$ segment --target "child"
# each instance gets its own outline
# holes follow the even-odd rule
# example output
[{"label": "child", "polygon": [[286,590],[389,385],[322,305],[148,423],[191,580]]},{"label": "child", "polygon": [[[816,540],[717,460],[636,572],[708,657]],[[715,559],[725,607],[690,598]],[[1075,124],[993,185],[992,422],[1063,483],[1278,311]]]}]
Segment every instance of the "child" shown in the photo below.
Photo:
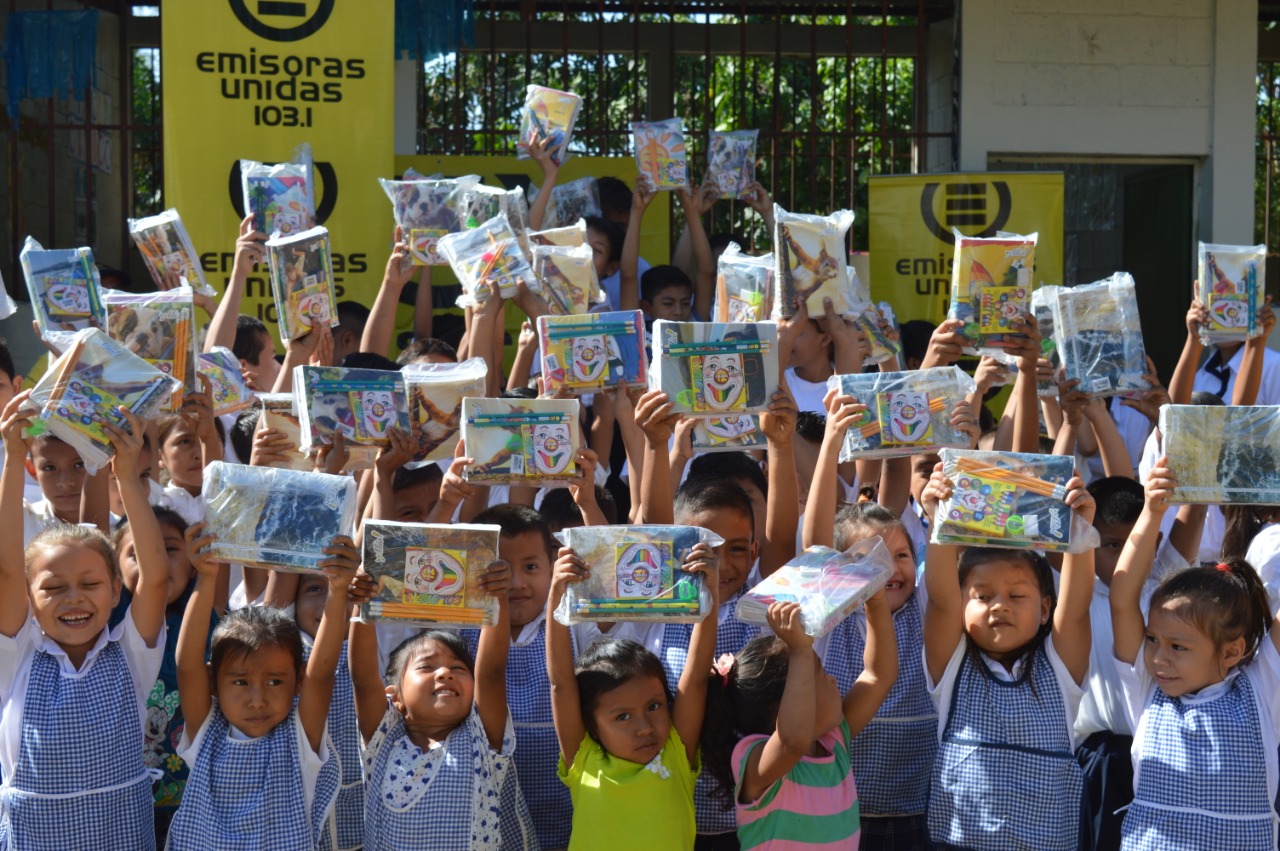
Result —
[{"label": "child", "polygon": [[330,589],[309,659],[304,664],[302,639],[296,624],[281,610],[267,606],[249,606],[228,614],[214,631],[207,666],[205,662],[205,640],[219,574],[226,569],[208,555],[213,536],[200,536],[204,524],[196,524],[187,531],[188,551],[198,575],[183,621],[177,652],[180,706],[188,722],[178,751],[190,768],[185,795],[170,828],[169,851],[247,847],[262,849],[316,849],[339,786],[339,764],[331,755],[326,729],[348,611],[347,590],[359,561],[359,552],[348,537],[335,537],[320,565]]},{"label": "child", "polygon": [[116,450],[112,462],[133,529],[139,577],[128,616],[118,628],[108,629],[108,620],[121,592],[120,568],[109,542],[99,531],[77,525],[57,526],[38,535],[23,552],[16,534],[22,510],[22,431],[31,425],[32,412],[19,410],[29,393],[13,397],[0,415],[0,430],[7,450],[0,483],[0,522],[9,532],[0,539],[0,769],[0,847],[32,849],[102,848],[155,849],[150,776],[144,762],[144,706],[163,659],[166,564],[160,530],[136,471],[144,425],[124,407],[125,429],[106,422],[103,429]]},{"label": "child", "polygon": [[[1090,638],[1089,604],[1093,580],[1093,552],[1064,555],[1060,591],[1055,597],[1052,569],[1044,558],[1030,550],[967,547],[957,556],[958,546],[929,544],[926,555],[925,667],[931,695],[939,710],[941,734],[932,780],[928,818],[931,839],[944,847],[994,851],[1013,847],[1051,851],[1073,851],[1079,847],[1082,776],[1074,755],[1073,727],[1089,662]],[[930,516],[954,488],[938,466],[922,496]],[[1067,505],[1091,523],[1095,505],[1077,476],[1067,483]]]},{"label": "child", "polygon": [[692,306],[694,287],[686,274],[675,266],[662,265],[652,267],[641,275],[639,288],[640,294],[639,307],[650,322],[659,319],[684,322],[694,320]]},{"label": "child", "polygon": [[[160,466],[167,473],[168,483],[164,490],[164,500],[190,524],[203,521],[204,509],[200,497],[203,483],[206,431],[211,451],[210,460],[221,459],[221,442],[216,431],[211,408],[203,408],[204,413],[196,416],[172,415],[161,420],[158,429],[159,456]],[[197,394],[190,394],[188,400],[200,399]]]},{"label": "child", "polygon": [[[82,497],[85,489],[86,471],[80,455],[73,447],[54,435],[46,433],[30,441],[30,467],[44,498],[34,503],[23,502],[22,518],[24,547],[43,529],[62,524],[78,524],[81,519]],[[20,458],[26,456],[26,444],[12,446],[12,451],[17,451],[20,445],[23,452]],[[6,461],[11,450],[6,448]]]},{"label": "child", "polygon": [[[0,409],[7,405],[12,398],[22,390],[23,376],[17,373],[12,356],[5,339],[0,336]],[[29,502],[33,503],[42,499],[42,493],[31,471],[27,471],[24,481],[24,498]],[[0,446],[0,466],[2,466],[5,455],[2,443]]]},{"label": "child", "polygon": [[778,601],[770,606],[766,616],[776,637],[762,636],[752,640],[732,662],[722,679],[713,678],[709,695],[708,724],[703,738],[707,771],[719,782],[718,794],[735,802],[742,849],[857,848],[860,829],[858,793],[850,767],[850,744],[876,712],[896,679],[898,652],[883,590],[866,602],[869,629],[863,671],[842,699],[834,676],[823,673],[813,649],[814,639],[805,633],[799,603]]},{"label": "child", "polygon": [[1277,740],[1280,735],[1280,657],[1271,615],[1265,590],[1249,563],[1240,560],[1181,571],[1160,584],[1152,597],[1146,625],[1139,605],[1143,582],[1154,557],[1160,521],[1176,483],[1162,457],[1148,478],[1145,506],[1122,553],[1111,584],[1115,664],[1119,669],[1129,718],[1137,732],[1133,744],[1134,800],[1123,820],[1121,848],[1228,848],[1238,851],[1276,847]]},{"label": "child", "polygon": [[[559,774],[570,790],[574,809],[570,850],[596,847],[606,835],[613,849],[693,849],[695,837],[693,790],[698,771],[698,746],[706,705],[707,680],[715,644],[717,617],[714,602],[711,613],[694,627],[688,655],[673,696],[662,662],[639,644],[626,640],[602,640],[591,645],[574,664],[569,630],[552,617],[569,583],[586,578],[588,567],[570,547],[560,549],[547,606],[547,669],[550,680],[554,723],[560,751]],[[684,570],[701,574],[715,588],[718,560],[709,546],[699,542],[685,558]]]}]

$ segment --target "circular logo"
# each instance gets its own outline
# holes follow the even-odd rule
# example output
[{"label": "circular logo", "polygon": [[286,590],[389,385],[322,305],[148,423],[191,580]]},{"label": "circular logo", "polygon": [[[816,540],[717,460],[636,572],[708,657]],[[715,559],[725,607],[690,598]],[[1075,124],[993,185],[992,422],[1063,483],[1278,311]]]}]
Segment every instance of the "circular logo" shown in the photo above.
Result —
[{"label": "circular logo", "polygon": [[[325,25],[335,6],[335,0],[313,0],[309,2],[274,0],[229,0],[231,9],[242,25],[255,34],[265,39],[280,42],[291,42],[303,39],[315,33]],[[285,26],[267,22],[264,18],[290,24]],[[315,8],[309,13],[308,7],[314,4]]]}]

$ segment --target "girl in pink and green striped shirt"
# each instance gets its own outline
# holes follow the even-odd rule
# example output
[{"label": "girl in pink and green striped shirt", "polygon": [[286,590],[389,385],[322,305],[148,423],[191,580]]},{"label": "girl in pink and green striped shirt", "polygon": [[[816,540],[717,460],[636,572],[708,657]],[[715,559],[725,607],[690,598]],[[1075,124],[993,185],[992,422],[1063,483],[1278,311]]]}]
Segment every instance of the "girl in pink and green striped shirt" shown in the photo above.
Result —
[{"label": "girl in pink and green striped shirt", "polygon": [[743,850],[796,851],[800,849],[857,849],[860,835],[859,809],[849,755],[850,743],[876,713],[897,676],[896,638],[888,605],[881,590],[866,603],[868,632],[864,655],[865,669],[841,700],[834,678],[824,673],[813,649],[813,638],[805,633],[798,603],[775,603],[768,609],[768,621],[775,635],[754,639],[726,666],[720,680],[712,679],[702,742],[704,766],[716,780],[726,808],[736,807],[739,839]]}]

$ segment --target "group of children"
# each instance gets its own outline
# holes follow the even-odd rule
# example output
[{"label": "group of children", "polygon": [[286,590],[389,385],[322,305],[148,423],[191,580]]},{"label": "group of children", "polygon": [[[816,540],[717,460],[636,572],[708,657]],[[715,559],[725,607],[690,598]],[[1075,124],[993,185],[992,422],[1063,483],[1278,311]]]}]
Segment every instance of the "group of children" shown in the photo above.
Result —
[{"label": "group of children", "polygon": [[[539,848],[1276,849],[1280,779],[1280,662],[1268,591],[1252,566],[1271,521],[1167,504],[1176,479],[1162,459],[1155,414],[1161,402],[1255,404],[1274,372],[1262,338],[1213,351],[1210,374],[1200,367],[1199,302],[1188,312],[1186,347],[1170,385],[1111,406],[1064,383],[1056,400],[1036,397],[1041,351],[1035,321],[1025,316],[1015,370],[984,358],[972,396],[950,401],[952,423],[981,448],[1080,456],[1065,504],[1101,535],[1098,550],[1068,555],[925,543],[938,506],[955,489],[934,455],[840,463],[840,445],[868,410],[864,401],[824,388],[828,376],[862,371],[867,340],[844,316],[800,309],[778,324],[782,387],[760,420],[768,451],[693,455],[689,425],[661,390],[621,387],[594,395],[574,483],[564,490],[492,489],[467,482],[465,444],[450,463],[410,469],[404,433],[396,432],[363,478],[361,517],[412,522],[497,524],[500,554],[480,582],[498,604],[497,624],[475,631],[414,631],[351,619],[353,606],[373,595],[356,539],[335,535],[318,572],[303,574],[218,564],[203,525],[202,470],[214,460],[269,466],[292,447],[252,411],[220,421],[206,391],[189,394],[180,414],[105,428],[115,449],[109,469],[88,477],[74,449],[53,436],[25,437],[32,416],[7,352],[0,351],[0,432],[5,450],[0,501],[0,655],[0,849],[534,849]],[[711,613],[699,623],[559,623],[551,613],[590,566],[552,536],[570,526],[633,523],[702,526],[724,542],[694,546],[682,565],[713,589]],[[266,327],[238,311],[246,280],[266,237],[243,223],[232,278],[209,327],[206,346],[230,344],[257,390],[287,392],[298,363],[387,365],[395,304],[415,273],[398,240],[372,311],[346,308],[339,325],[289,342],[281,365]],[[606,214],[586,226],[609,305],[671,320],[707,319],[717,255],[700,222],[715,192],[680,192],[687,228],[676,256],[692,256],[692,275],[673,264],[641,269],[637,234],[654,192],[601,183]],[[794,603],[773,603],[763,630],[734,617],[743,593],[813,544],[844,550],[874,537],[884,542],[894,573],[864,607],[815,642]],[[497,293],[468,313],[459,347],[432,338],[427,291],[417,297],[416,338],[398,363],[488,359],[491,395],[530,393],[533,340],[522,334],[514,370],[501,382],[503,301]],[[881,371],[954,364],[964,342],[954,321],[936,327],[902,326],[903,357]],[[1015,386],[999,421],[986,414],[985,397],[1004,379]],[[1116,418],[1135,417],[1146,459],[1131,456]],[[316,457],[318,471],[344,468],[340,444]],[[515,303],[533,319],[546,307],[523,288]],[[535,147],[547,198],[557,165]],[[749,203],[768,217],[769,198],[757,183]],[[1217,397],[1194,394],[1226,369]]]}]

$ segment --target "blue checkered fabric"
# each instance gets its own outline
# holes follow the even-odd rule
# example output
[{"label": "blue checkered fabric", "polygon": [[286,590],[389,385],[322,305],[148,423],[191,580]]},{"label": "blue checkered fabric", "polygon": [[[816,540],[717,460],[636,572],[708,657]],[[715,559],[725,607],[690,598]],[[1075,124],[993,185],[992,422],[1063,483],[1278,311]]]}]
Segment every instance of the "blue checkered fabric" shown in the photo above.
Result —
[{"label": "blue checkered fabric", "polygon": [[[862,815],[923,815],[927,807],[930,777],[937,750],[937,712],[928,693],[923,670],[923,636],[920,606],[912,599],[894,614],[893,620],[898,647],[899,675],[879,711],[853,742],[851,757]],[[866,631],[865,616],[860,610],[830,633],[823,662],[825,671],[836,678],[841,694],[847,694],[856,678],[862,674]]]},{"label": "blue checkered fabric", "polygon": [[1146,709],[1134,751],[1142,750],[1135,798],[1122,823],[1122,848],[1129,851],[1181,848],[1231,849],[1235,851],[1265,851],[1276,848],[1273,801],[1267,784],[1267,758],[1275,756],[1264,747],[1261,723],[1253,686],[1246,671],[1235,676],[1217,699],[1191,702],[1168,697],[1158,690]]},{"label": "blue checkered fabric", "polygon": [[[339,785],[334,806],[321,830],[318,845],[320,851],[353,851],[362,847],[364,831],[364,784],[361,753],[362,741],[355,712],[354,690],[349,670],[347,644],[343,642],[328,718],[327,728],[333,750],[332,755],[338,766]],[[311,644],[307,641],[305,654],[309,657]]]},{"label": "blue checkered fabric", "polygon": [[81,677],[63,677],[59,660],[41,650],[34,655],[22,714],[21,743],[17,765],[5,767],[7,784],[0,792],[0,834],[6,841],[3,847],[35,851],[100,851],[108,848],[155,849],[151,780],[143,765],[143,730],[131,674],[122,648],[113,640],[105,645]]},{"label": "blue checkered fabric", "polygon": [[1062,695],[1043,644],[1039,644],[1028,661],[1031,670],[1012,683],[997,680],[972,646],[965,654],[955,681],[950,712],[935,763],[928,817],[931,840],[979,851],[1075,851],[1078,845],[1083,777],[1072,751]]}]

